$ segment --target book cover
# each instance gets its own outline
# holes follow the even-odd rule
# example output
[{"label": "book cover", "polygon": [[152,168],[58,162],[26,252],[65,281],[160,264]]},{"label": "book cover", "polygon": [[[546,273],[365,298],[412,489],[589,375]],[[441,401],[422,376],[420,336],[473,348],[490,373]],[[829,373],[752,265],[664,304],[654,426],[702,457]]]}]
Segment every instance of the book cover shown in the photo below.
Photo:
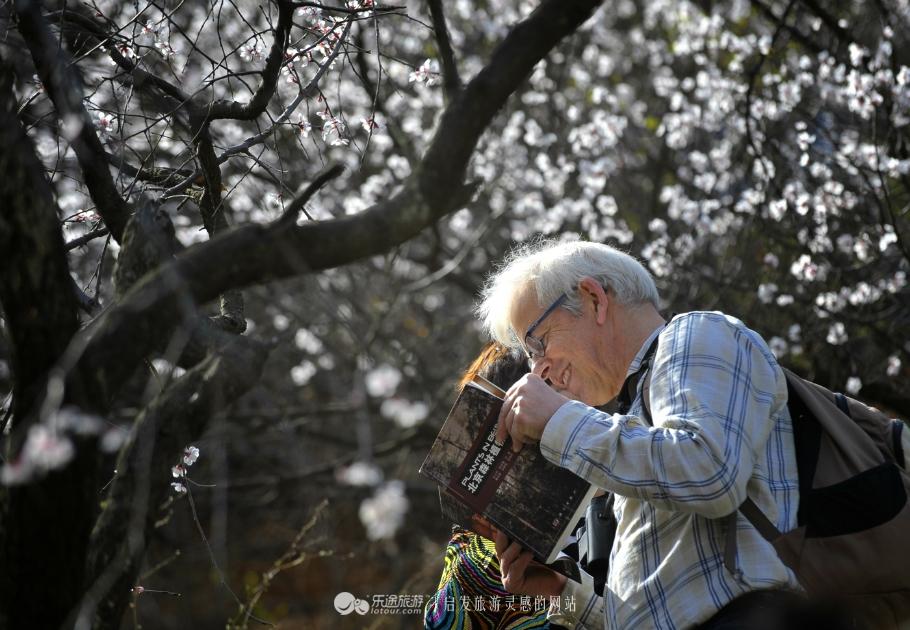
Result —
[{"label": "book cover", "polygon": [[[466,528],[478,531],[478,520],[488,521],[534,554],[535,560],[553,566],[560,551],[569,541],[578,521],[582,517],[596,489],[572,472],[554,465],[545,459],[536,445],[528,444],[517,453],[512,451],[510,438],[502,445],[494,440],[504,392],[480,376],[462,389],[420,469],[421,473],[441,486],[440,501],[444,516]],[[553,568],[577,580],[577,568],[574,562],[556,564]]]}]

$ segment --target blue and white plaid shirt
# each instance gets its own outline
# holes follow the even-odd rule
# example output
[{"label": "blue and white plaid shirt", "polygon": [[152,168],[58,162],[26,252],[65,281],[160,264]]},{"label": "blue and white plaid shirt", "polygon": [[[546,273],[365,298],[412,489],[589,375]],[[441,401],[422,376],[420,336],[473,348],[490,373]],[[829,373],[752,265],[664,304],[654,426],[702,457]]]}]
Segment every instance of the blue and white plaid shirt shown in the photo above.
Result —
[{"label": "blue and white plaid shirt", "polygon": [[731,600],[753,589],[800,589],[794,573],[783,564],[772,547],[740,513],[738,520],[736,574],[724,567],[726,519],[749,495],[781,532],[795,528],[798,503],[797,469],[784,375],[763,339],[735,318],[716,312],[693,312],[677,316],[665,327],[656,329],[642,346],[627,373],[635,373],[655,336],[659,334],[658,348],[651,362],[650,406],[654,427],[642,421],[641,383],[627,415],[605,413],[575,401],[564,404],[547,423],[539,446],[549,461],[571,470],[594,485],[616,493],[614,510],[618,525],[603,599],[594,594],[592,585],[568,581],[562,596],[574,598],[575,611],[551,612],[551,621],[576,628],[687,628],[706,621]]}]

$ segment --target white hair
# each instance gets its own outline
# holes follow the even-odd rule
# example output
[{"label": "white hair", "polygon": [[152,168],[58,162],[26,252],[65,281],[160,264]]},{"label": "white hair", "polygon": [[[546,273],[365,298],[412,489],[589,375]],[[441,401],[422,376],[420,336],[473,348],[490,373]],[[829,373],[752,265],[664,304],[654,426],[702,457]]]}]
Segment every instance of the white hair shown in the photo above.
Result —
[{"label": "white hair", "polygon": [[534,288],[539,307],[546,307],[564,293],[569,297],[561,306],[576,314],[580,313],[581,301],[577,289],[582,278],[591,277],[613,292],[616,300],[623,305],[650,303],[659,308],[659,296],[652,276],[640,262],[633,257],[608,245],[583,241],[561,242],[551,239],[542,239],[513,249],[499,268],[487,278],[482,291],[482,298],[476,309],[483,326],[491,337],[506,346],[515,347],[520,345],[519,338],[511,326],[511,315],[515,300],[529,287]]}]

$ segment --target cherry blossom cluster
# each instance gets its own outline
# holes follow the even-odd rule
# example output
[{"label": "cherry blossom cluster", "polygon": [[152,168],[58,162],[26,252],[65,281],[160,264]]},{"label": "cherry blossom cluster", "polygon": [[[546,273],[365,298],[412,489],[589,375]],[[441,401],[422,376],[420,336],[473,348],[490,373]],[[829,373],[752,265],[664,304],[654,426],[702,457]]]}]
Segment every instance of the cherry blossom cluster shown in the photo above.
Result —
[{"label": "cherry blossom cluster", "polygon": [[200,452],[197,447],[190,445],[185,448],[180,461],[171,468],[171,474],[173,478],[179,480],[171,483],[171,487],[176,494],[185,494],[187,490],[186,482],[188,478],[187,473],[188,469],[195,463],[199,456]]},{"label": "cherry blossom cluster", "polygon": [[0,483],[7,485],[20,485],[39,479],[53,471],[63,469],[76,455],[77,443],[81,438],[98,437],[98,447],[105,453],[112,453],[118,450],[126,439],[126,432],[120,427],[110,426],[97,416],[83,411],[73,406],[65,406],[42,421],[30,426],[20,450],[16,457],[4,463],[0,470]]}]

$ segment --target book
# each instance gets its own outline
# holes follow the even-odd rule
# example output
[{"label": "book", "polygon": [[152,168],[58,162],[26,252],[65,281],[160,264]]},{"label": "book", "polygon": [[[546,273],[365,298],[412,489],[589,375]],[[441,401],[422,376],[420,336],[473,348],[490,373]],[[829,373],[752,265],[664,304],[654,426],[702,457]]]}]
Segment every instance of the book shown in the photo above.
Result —
[{"label": "book", "polygon": [[495,440],[498,418],[505,392],[482,377],[478,376],[463,387],[420,469],[420,473],[440,485],[440,502],[443,515],[459,525],[489,538],[489,523],[533,553],[534,559],[580,582],[577,564],[572,560],[558,559],[559,552],[573,540],[572,535],[597,489],[570,471],[559,467],[546,460],[536,445],[527,443],[518,453],[513,452],[510,437],[502,445]]}]

